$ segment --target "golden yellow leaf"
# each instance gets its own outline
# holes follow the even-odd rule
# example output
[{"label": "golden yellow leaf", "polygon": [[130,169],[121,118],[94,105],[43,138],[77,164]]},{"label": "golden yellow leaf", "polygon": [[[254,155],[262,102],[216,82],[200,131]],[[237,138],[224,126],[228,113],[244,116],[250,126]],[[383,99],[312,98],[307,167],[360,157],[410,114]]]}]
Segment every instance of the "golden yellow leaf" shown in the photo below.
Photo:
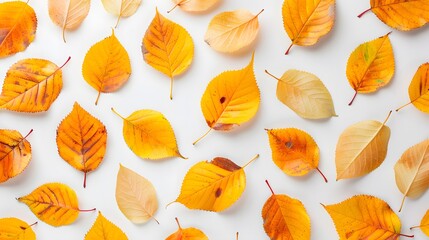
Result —
[{"label": "golden yellow leaf", "polygon": [[34,232],[31,227],[33,225],[37,223],[37,222],[31,225],[29,225],[25,222],[17,218],[4,218],[0,219],[0,240],[36,240],[36,236]]},{"label": "golden yellow leaf", "polygon": [[175,5],[172,9],[168,11],[168,13],[175,9],[176,7],[180,7],[183,10],[189,12],[203,12],[211,9],[219,3],[219,0],[174,0],[172,1],[176,4]]},{"label": "golden yellow leaf", "polygon": [[64,42],[66,42],[65,37],[65,30],[74,30],[80,26],[89,13],[91,0],[49,0],[48,3],[49,15],[51,19],[54,23],[62,28],[62,35]]},{"label": "golden yellow leaf", "polygon": [[174,132],[168,120],[159,112],[152,110],[139,110],[132,113],[129,117],[125,118],[120,115],[112,109],[117,115],[123,119],[123,134],[125,141],[131,150],[138,156],[145,159],[156,160],[173,157],[186,158],[180,154],[178,148]]},{"label": "golden yellow leaf", "polygon": [[84,210],[80,210],[78,206],[78,200],[75,191],[65,184],[59,183],[48,183],[42,185],[26,196],[20,197],[17,200],[27,205],[30,209],[39,219],[52,226],[58,227],[71,224],[76,220],[80,212],[86,212],[93,211],[96,209]]},{"label": "golden yellow leaf", "polygon": [[180,194],[175,201],[181,203],[190,209],[195,209],[218,212],[223,211],[228,208],[239,199],[244,191],[246,184],[246,178],[244,168],[250,163],[260,156],[257,155],[244,166],[240,167],[230,160],[225,158],[219,157],[214,158],[212,161],[201,161],[190,168],[183,181]]},{"label": "golden yellow leaf", "polygon": [[307,133],[301,130],[294,128],[286,128],[284,129],[272,129],[267,131],[272,152],[272,158],[275,164],[285,173],[291,176],[301,176],[305,175],[310,171],[316,169],[327,183],[327,179],[318,167],[319,159],[319,148],[313,138]]},{"label": "golden yellow leaf", "polygon": [[417,198],[423,194],[429,187],[429,139],[412,146],[403,153],[401,157],[394,166],[396,183],[398,188],[404,195],[402,202],[401,207],[399,211],[401,211],[404,201],[406,197]]},{"label": "golden yellow leaf", "polygon": [[302,118],[313,119],[322,119],[336,116],[332,98],[329,92],[321,80],[313,74],[302,71],[292,69],[285,72],[281,78],[277,78],[266,70],[265,71],[267,74],[278,80],[276,96],[280,101],[291,109]]},{"label": "golden yellow leaf", "polygon": [[182,228],[179,222],[178,218],[175,218],[179,229],[174,233],[165,239],[168,240],[208,240],[208,237],[200,230],[192,227],[183,229]]},{"label": "golden yellow leaf", "polygon": [[385,124],[389,117],[391,112],[383,123],[373,120],[361,121],[346,128],[340,136],[337,143],[335,160],[336,166],[337,180],[349,178],[354,178],[363,176],[371,172],[380,166],[383,162],[386,156],[390,137],[390,128]]},{"label": "golden yellow leaf", "polygon": [[0,3],[0,58],[12,55],[18,52],[24,51],[33,41],[35,37],[37,26],[37,20],[36,15],[32,7],[27,4],[28,3],[17,1],[10,2],[6,2]]},{"label": "golden yellow leaf", "polygon": [[429,1],[425,0],[388,0],[390,1],[382,0],[370,0],[371,8],[361,13],[358,17],[362,17],[362,15],[369,11],[371,11],[383,22],[387,25],[393,28],[404,31],[412,30],[421,27],[426,24],[429,20]]},{"label": "golden yellow leaf", "polygon": [[252,119],[255,115],[259,108],[260,102],[260,93],[255,78],[253,65],[254,61],[254,55],[253,53],[250,63],[244,68],[240,70],[227,71],[222,73],[213,79],[208,85],[201,99],[201,107],[203,114],[210,129],[201,137],[194,142],[194,145],[208,134],[213,129],[215,130],[228,131]]},{"label": "golden yellow leaf", "polygon": [[428,105],[429,99],[429,63],[425,63],[420,65],[413,78],[409,86],[408,90],[410,102],[402,106],[395,111],[397,111],[410,104],[412,104],[419,110],[426,113],[429,113],[429,103]]},{"label": "golden yellow leaf", "polygon": [[98,216],[96,220],[91,228],[85,236],[84,240],[128,240],[128,238],[122,230],[114,224],[107,219],[99,212]]},{"label": "golden yellow leaf", "polygon": [[0,96],[0,109],[6,109],[14,111],[35,113],[33,112],[47,111],[60,93],[63,85],[62,78],[62,67],[70,60],[70,56],[67,61],[60,67],[50,61],[42,59],[28,59],[20,60],[9,68],[3,84],[2,92]]},{"label": "golden yellow leaf", "polygon": [[141,0],[102,0],[102,3],[106,11],[118,17],[115,28],[116,27],[117,27],[122,16],[123,17],[129,17],[133,15],[137,10],[141,3]]},{"label": "golden yellow leaf", "polygon": [[101,92],[107,93],[115,91],[122,87],[124,83],[128,81],[131,73],[131,66],[129,57],[127,52],[116,37],[112,29],[112,35],[97,43],[90,48],[85,57],[82,67],[82,73],[86,82],[99,92],[95,104],[97,105]]},{"label": "golden yellow leaf", "polygon": [[86,179],[87,173],[96,169],[102,161],[105,155],[107,139],[107,133],[106,128],[103,123],[91,115],[76,102],[75,103],[72,112],[61,122],[57,129],[57,135],[56,139],[59,155],[68,163],[76,169],[84,173],[84,181],[83,186],[86,187]]},{"label": "golden yellow leaf", "polygon": [[330,215],[335,225],[337,231],[341,240],[361,240],[365,239],[390,240],[394,240],[399,239],[400,236],[409,237],[414,237],[406,235],[400,233],[401,227],[401,221],[386,202],[373,196],[365,195],[357,195],[338,204],[323,206]]},{"label": "golden yellow leaf", "polygon": [[194,44],[192,39],[188,32],[184,28],[161,15],[156,8],[156,14],[146,32],[142,41],[142,51],[144,59],[150,66],[170,77],[170,99],[172,99],[173,78],[176,76],[181,74],[186,71],[192,62],[194,54]]},{"label": "golden yellow leaf", "polygon": [[262,212],[262,216],[264,223],[264,229],[268,236],[273,240],[293,239],[294,240],[310,240],[311,228],[310,218],[303,204],[298,200],[282,194],[275,194],[267,180],[266,182],[272,193],[271,198],[268,198],[263,207]]},{"label": "golden yellow leaf", "polygon": [[421,220],[420,225],[418,226],[411,227],[410,229],[420,228],[423,233],[427,236],[429,237],[429,209],[425,214]]},{"label": "golden yellow leaf", "polygon": [[30,161],[32,156],[30,143],[25,138],[34,130],[31,130],[24,138],[18,131],[10,130],[0,129],[0,183],[4,182],[18,175],[23,172],[28,165]]},{"label": "golden yellow leaf", "polygon": [[233,53],[251,45],[255,40],[259,31],[258,15],[265,10],[261,10],[256,16],[246,10],[234,10],[236,11],[224,12],[219,14],[214,17],[209,24],[209,25],[204,37],[206,43],[211,47],[217,51],[227,53]]},{"label": "golden yellow leaf", "polygon": [[355,90],[355,94],[349,104],[351,105],[358,93],[371,93],[388,84],[394,75],[395,67],[395,63],[393,51],[389,36],[390,32],[388,34],[368,42],[366,42],[358,46],[351,54],[348,60],[347,65],[346,73],[350,86]]},{"label": "golden yellow leaf", "polygon": [[334,24],[335,16],[335,0],[284,0],[282,10],[283,22],[284,28],[292,42],[285,54],[288,54],[293,45],[306,46],[310,46],[316,44],[320,38],[330,32]]},{"label": "golden yellow leaf", "polygon": [[135,172],[121,165],[117,176],[116,193],[116,200],[119,208],[124,215],[132,222],[137,224],[144,223],[153,218],[158,224],[158,221],[153,217],[158,208],[158,203],[156,191],[151,182],[146,179]]}]

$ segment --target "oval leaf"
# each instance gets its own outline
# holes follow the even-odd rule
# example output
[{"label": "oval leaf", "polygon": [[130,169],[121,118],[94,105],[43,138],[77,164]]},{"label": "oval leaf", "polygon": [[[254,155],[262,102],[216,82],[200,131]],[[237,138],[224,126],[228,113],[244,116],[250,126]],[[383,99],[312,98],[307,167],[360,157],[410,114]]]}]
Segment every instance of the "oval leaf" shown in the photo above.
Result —
[{"label": "oval leaf", "polygon": [[208,240],[208,237],[200,230],[192,227],[183,229],[182,228],[177,218],[176,217],[176,221],[179,229],[174,233],[165,239],[168,240]]},{"label": "oval leaf", "polygon": [[129,17],[133,15],[137,10],[141,3],[141,0],[102,0],[102,3],[106,11],[116,16],[118,16],[117,22],[115,27],[117,27],[122,16],[123,17]]},{"label": "oval leaf", "polygon": [[172,0],[176,5],[168,12],[171,12],[174,8],[179,7],[183,10],[189,12],[203,12],[208,10],[214,7],[219,1],[220,0]]},{"label": "oval leaf", "polygon": [[91,228],[85,236],[84,240],[128,240],[128,238],[122,230],[114,224],[107,219],[99,212],[98,216],[96,220]]},{"label": "oval leaf", "polygon": [[105,155],[107,140],[107,134],[106,127],[97,119],[91,115],[77,103],[75,102],[72,112],[61,122],[57,129],[56,141],[59,154],[65,161],[78,170],[84,172],[84,187],[86,187],[86,174],[96,169],[102,161]]},{"label": "oval leaf", "polygon": [[410,228],[410,229],[419,228],[420,228],[423,233],[427,236],[429,237],[429,209],[425,214],[421,220],[420,225],[421,226],[415,226]]},{"label": "oval leaf", "polygon": [[132,222],[137,224],[144,223],[153,218],[156,222],[157,221],[153,216],[158,208],[158,202],[156,194],[156,191],[151,182],[146,179],[135,172],[121,165],[117,176],[116,193],[116,200],[119,208],[124,215]]},{"label": "oval leaf", "polygon": [[0,58],[12,55],[18,52],[24,51],[33,41],[35,37],[37,25],[37,20],[36,15],[32,7],[27,4],[28,3],[17,1],[8,2],[0,3]]},{"label": "oval leaf", "polygon": [[163,16],[156,9],[156,14],[146,32],[142,42],[142,51],[144,59],[150,66],[170,77],[171,82],[170,85],[170,99],[172,99],[173,78],[176,76],[181,74],[188,69],[193,59],[194,53],[194,46],[192,38],[186,30],[181,26],[171,21]]},{"label": "oval leaf", "polygon": [[399,108],[395,111],[398,111],[407,105],[412,104],[419,110],[426,113],[429,113],[429,103],[428,105],[429,99],[429,63],[425,63],[420,65],[413,78],[409,86],[408,90],[410,102]]},{"label": "oval leaf", "polygon": [[30,225],[29,225],[25,222],[19,219],[15,218],[3,218],[1,219],[0,220],[0,239],[3,240],[36,240],[36,236]]}]

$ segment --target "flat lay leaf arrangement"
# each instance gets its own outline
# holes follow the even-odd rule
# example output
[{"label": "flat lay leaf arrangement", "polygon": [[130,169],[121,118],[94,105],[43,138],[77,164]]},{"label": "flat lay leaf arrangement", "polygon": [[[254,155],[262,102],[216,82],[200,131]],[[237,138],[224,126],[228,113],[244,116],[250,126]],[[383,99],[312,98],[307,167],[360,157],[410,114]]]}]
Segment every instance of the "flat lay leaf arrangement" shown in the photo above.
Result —
[{"label": "flat lay leaf arrangement", "polygon": [[[344,66],[335,87],[323,72],[313,71],[310,63],[300,61],[298,70],[293,56],[311,53],[323,48],[339,19],[337,9],[340,0],[282,0],[251,11],[243,0],[240,8],[219,11],[222,0],[173,0],[166,3],[149,3],[139,0],[101,0],[96,4],[90,0],[50,0],[38,4],[44,6],[44,12],[32,7],[33,1],[0,1],[0,61],[14,60],[13,64],[0,64],[4,75],[0,97],[0,120],[5,115],[11,122],[0,121],[0,197],[8,202],[0,206],[0,240],[35,240],[42,229],[62,229],[66,225],[86,240],[122,240],[144,238],[146,229],[157,229],[165,240],[193,240],[222,239],[215,233],[223,230],[215,224],[246,211],[252,201],[259,201],[251,223],[260,222],[228,234],[230,239],[252,239],[255,230],[272,240],[292,239],[296,240],[327,239],[315,234],[313,229],[335,229],[340,240],[386,239],[391,240],[417,236],[429,235],[429,209],[416,209],[424,216],[413,216],[413,223],[400,221],[402,217],[420,201],[429,187],[429,139],[414,139],[413,144],[403,144],[396,133],[398,116],[410,114],[406,107],[412,104],[420,115],[429,114],[429,63],[420,62],[414,69],[403,69],[398,62],[400,50],[394,44],[397,31],[428,31],[424,27],[429,20],[429,0],[370,0],[368,6],[354,21],[363,21],[372,12],[375,16],[369,24],[385,24],[391,31],[372,33],[373,39],[356,38],[348,52],[341,52]],[[377,102],[383,93],[391,91],[398,71],[407,71],[408,96],[403,90],[404,102],[393,109],[376,109],[381,115],[349,121],[335,135],[337,145],[325,141],[317,130],[342,121],[344,114],[361,100]],[[259,47],[270,31],[282,32],[285,52],[275,53],[289,60],[284,69],[275,69],[266,52]],[[323,196],[300,197],[319,186],[351,193],[332,203]],[[387,191],[384,186],[371,194],[354,186],[374,176],[398,187]],[[152,91],[161,97],[166,90],[132,88],[137,80],[164,86],[169,79],[169,98],[147,99],[144,93]],[[50,59],[38,58],[38,34],[48,28],[53,42],[44,43],[46,50],[55,52]],[[268,104],[292,118],[262,123],[264,128],[256,129],[261,120],[272,119],[265,111]],[[98,40],[81,35],[81,28],[90,28],[95,20],[98,25],[94,31],[110,31]],[[254,149],[235,139],[250,131],[259,132],[247,139],[259,147]],[[140,20],[139,38],[131,37],[123,29]],[[337,91],[354,93],[348,104],[337,101]],[[53,119],[55,123],[49,132],[40,131],[39,126]],[[237,65],[212,61],[211,54],[227,61],[237,59]],[[214,222],[194,221],[199,213],[213,218]],[[105,18],[93,20],[92,8],[98,8]],[[284,29],[264,29],[270,19]],[[195,68],[204,68],[204,79],[195,79]],[[36,170],[60,175],[53,179],[44,174],[34,177]],[[382,176],[379,169],[389,167],[392,175]],[[314,172],[318,174],[320,185],[311,185]],[[198,155],[201,149],[210,148],[211,156]],[[30,126],[19,124],[23,117],[35,124]],[[387,199],[380,199],[386,191],[397,193]],[[79,52],[66,51],[69,46],[79,46]],[[79,222],[93,223],[80,230]],[[321,211],[325,220],[331,218],[332,223],[323,220],[315,211]],[[229,157],[228,152],[238,152],[240,157]],[[335,168],[336,176],[324,174]],[[77,67],[81,71],[70,73],[68,69]],[[57,65],[57,57],[62,57],[64,63]],[[225,148],[223,141],[235,143]],[[181,216],[170,216],[178,209]],[[151,14],[142,18],[141,10]],[[197,111],[200,118],[190,120]],[[77,177],[83,173],[83,185]],[[78,85],[82,92],[72,92]],[[244,59],[246,63],[240,65],[238,59]],[[379,121],[384,112],[388,117]],[[55,146],[55,156],[49,151]],[[386,200],[396,205],[392,209]],[[46,231],[43,238],[51,239]],[[202,47],[209,54],[201,54]],[[9,199],[17,202],[9,206]],[[192,95],[198,91],[198,100]],[[293,180],[295,185],[284,184]]]}]

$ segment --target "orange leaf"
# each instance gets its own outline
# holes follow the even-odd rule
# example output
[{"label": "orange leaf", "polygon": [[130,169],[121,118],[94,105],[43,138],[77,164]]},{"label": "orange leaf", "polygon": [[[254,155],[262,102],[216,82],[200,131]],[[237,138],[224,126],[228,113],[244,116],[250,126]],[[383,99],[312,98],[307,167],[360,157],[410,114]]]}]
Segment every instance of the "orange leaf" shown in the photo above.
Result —
[{"label": "orange leaf", "polygon": [[8,2],[0,3],[0,57],[4,57],[9,56],[21,51],[24,51],[34,39],[35,37],[37,25],[37,20],[36,15],[32,7],[26,3],[18,1]]},{"label": "orange leaf", "polygon": [[409,229],[411,229],[420,228],[423,233],[427,236],[429,237],[429,209],[425,214],[421,220],[420,225],[418,226],[414,226]]},{"label": "orange leaf", "polygon": [[128,240],[128,238],[122,230],[114,224],[107,219],[99,212],[98,216],[96,220],[91,228],[85,236],[84,240]]},{"label": "orange leaf", "polygon": [[4,218],[0,219],[0,240],[36,240],[36,236],[34,232],[31,227],[33,225],[37,223],[37,222],[31,225],[29,225],[25,222],[17,218]]},{"label": "orange leaf", "polygon": [[413,78],[409,86],[408,90],[410,102],[402,106],[395,111],[397,111],[410,104],[412,104],[419,110],[425,113],[429,113],[429,103],[428,105],[429,97],[429,63],[425,63],[420,65]]},{"label": "orange leaf", "polygon": [[106,151],[107,134],[106,129],[102,122],[95,118],[91,115],[77,103],[75,102],[72,112],[62,121],[58,127],[56,140],[59,154],[65,161],[78,170],[84,172],[84,181],[83,186],[86,187],[86,175],[97,168],[103,159]]},{"label": "orange leaf", "polygon": [[182,228],[179,222],[178,218],[175,218],[179,229],[174,233],[165,239],[168,240],[208,240],[208,237],[200,230],[192,227],[183,229]]}]

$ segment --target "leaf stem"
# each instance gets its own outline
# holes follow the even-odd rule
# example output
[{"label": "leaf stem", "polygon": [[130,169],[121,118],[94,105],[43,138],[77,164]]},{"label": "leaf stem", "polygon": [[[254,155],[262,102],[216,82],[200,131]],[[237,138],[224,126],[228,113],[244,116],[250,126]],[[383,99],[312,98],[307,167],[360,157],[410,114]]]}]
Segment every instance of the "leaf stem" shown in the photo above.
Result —
[{"label": "leaf stem", "polygon": [[85,170],[84,172],[84,176],[83,183],[83,187],[86,188],[87,173]]},{"label": "leaf stem", "polygon": [[167,11],[167,13],[168,13],[172,12],[175,8],[179,6],[181,2],[176,4],[173,6],[174,7]]},{"label": "leaf stem", "polygon": [[121,18],[121,14],[120,14],[117,19],[117,20],[116,24],[114,28],[117,28],[119,24]]},{"label": "leaf stem", "polygon": [[124,120],[126,119],[122,116],[112,107],[111,109],[113,113],[114,113],[118,116]]},{"label": "leaf stem", "polygon": [[30,228],[36,225],[37,224],[39,223],[37,222],[32,223],[34,224],[29,225]]},{"label": "leaf stem", "polygon": [[236,240],[240,239],[239,238],[239,232],[236,232]]},{"label": "leaf stem", "polygon": [[210,129],[203,135],[195,141],[194,140],[193,145],[195,145],[202,139],[206,136],[211,132],[212,128],[208,128]]},{"label": "leaf stem", "polygon": [[86,210],[78,209],[79,212],[89,212],[96,211],[96,208],[91,209]]},{"label": "leaf stem", "polygon": [[170,80],[170,100],[174,99],[173,98],[172,94],[173,90],[173,77],[171,77]]},{"label": "leaf stem", "polygon": [[177,217],[175,217],[175,219],[177,223],[179,229],[183,229],[182,228],[179,221]]},{"label": "leaf stem", "polygon": [[416,100],[418,100],[416,99],[412,101],[411,101],[404,105],[403,105],[395,110],[397,112],[401,110],[403,108],[411,104]]},{"label": "leaf stem", "polygon": [[259,154],[256,154],[251,160],[242,167],[243,169],[249,165],[251,163],[256,160],[259,156]]},{"label": "leaf stem", "polygon": [[401,212],[405,201],[406,195],[404,195],[400,206],[399,212]]},{"label": "leaf stem", "polygon": [[269,70],[265,70],[266,75],[267,74],[278,81],[283,81],[269,72],[267,71]]},{"label": "leaf stem", "polygon": [[292,42],[285,53],[285,55],[288,55],[293,45],[294,45],[293,42]]},{"label": "leaf stem", "polygon": [[274,194],[275,196],[275,194],[269,182],[267,181],[269,180],[265,180],[265,182],[269,188],[273,196]]},{"label": "leaf stem", "polygon": [[263,11],[264,13],[264,9],[262,9],[258,14],[257,13],[255,17],[258,17]]},{"label": "leaf stem", "polygon": [[98,104],[98,102],[101,94],[101,90],[99,90],[98,93],[95,103],[96,107]]},{"label": "leaf stem", "polygon": [[356,97],[358,92],[357,91],[356,89],[355,92],[355,93],[353,97],[349,103],[348,104],[350,107],[352,105]]},{"label": "leaf stem", "polygon": [[22,138],[25,139],[33,132],[33,129],[31,129],[27,134],[27,135]]},{"label": "leaf stem", "polygon": [[323,178],[326,184],[327,182],[328,184],[328,181],[326,177],[321,170],[317,167],[316,168],[316,169],[320,174]]},{"label": "leaf stem", "polygon": [[403,237],[414,238],[414,235],[408,235],[399,233],[398,235]]},{"label": "leaf stem", "polygon": [[58,68],[61,69],[71,60],[71,56],[70,55],[63,65]]},{"label": "leaf stem", "polygon": [[356,17],[360,18],[366,13],[372,10],[372,8],[370,8],[364,11]]},{"label": "leaf stem", "polygon": [[392,111],[393,110],[389,111],[388,115],[383,123],[384,126],[390,117],[392,113]]},{"label": "leaf stem", "polygon": [[426,224],[422,225],[410,227],[410,230],[417,228],[420,228],[429,226],[429,224]]}]

